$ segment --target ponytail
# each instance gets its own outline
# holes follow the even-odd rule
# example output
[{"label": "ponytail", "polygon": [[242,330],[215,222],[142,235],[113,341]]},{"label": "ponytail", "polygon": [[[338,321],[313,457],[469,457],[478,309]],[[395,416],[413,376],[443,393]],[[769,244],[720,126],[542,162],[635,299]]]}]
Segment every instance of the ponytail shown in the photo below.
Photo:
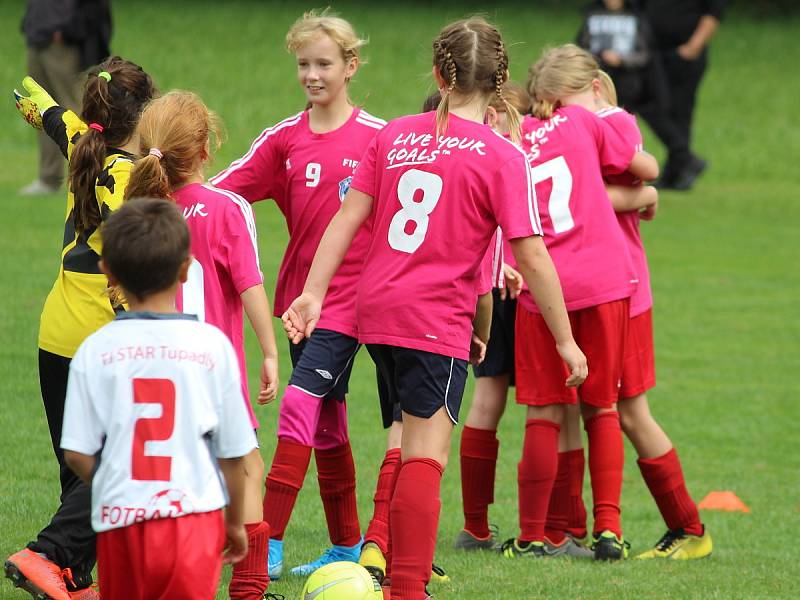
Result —
[{"label": "ponytail", "polygon": [[447,128],[449,113],[450,96],[455,89],[457,84],[457,68],[451,52],[448,49],[444,41],[438,40],[434,44],[434,50],[435,54],[434,58],[435,64],[440,65],[440,75],[447,81],[448,85],[441,94],[441,99],[436,111],[436,127],[435,132],[436,138],[444,134]]},{"label": "ponytail", "polygon": [[143,197],[167,199],[171,199],[171,192],[169,178],[160,158],[153,152],[136,161],[132,169],[129,182],[125,191],[124,200]]},{"label": "ponytail", "polygon": [[129,140],[145,103],[157,93],[150,76],[135,64],[114,55],[89,71],[83,94],[81,118],[89,127],[75,143],[69,161],[69,188],[74,198],[73,221],[76,232],[81,234],[96,228],[100,225],[102,218],[96,194],[97,181],[104,169],[109,148],[119,148]]},{"label": "ponytail", "polygon": [[532,104],[532,114],[539,119],[544,120],[551,119],[556,108],[556,103],[550,100],[540,99],[535,99],[534,97]]}]

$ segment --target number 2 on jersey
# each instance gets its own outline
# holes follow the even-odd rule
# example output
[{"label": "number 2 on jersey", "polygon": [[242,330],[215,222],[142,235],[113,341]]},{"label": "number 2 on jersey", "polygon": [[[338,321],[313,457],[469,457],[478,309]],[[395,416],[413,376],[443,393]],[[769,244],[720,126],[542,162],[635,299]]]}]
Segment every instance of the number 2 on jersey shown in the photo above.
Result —
[{"label": "number 2 on jersey", "polygon": [[157,404],[161,406],[161,415],[157,417],[140,417],[135,421],[131,459],[132,479],[148,481],[171,481],[171,456],[150,455],[145,453],[146,441],[166,441],[173,435],[175,421],[175,406],[176,394],[174,384],[170,379],[136,378],[133,382],[133,403],[138,404]]},{"label": "number 2 on jersey", "polygon": [[569,203],[573,182],[572,175],[563,155],[531,168],[532,181],[534,185],[552,178],[552,187],[548,203],[548,211],[555,233],[561,233],[574,228],[574,221],[569,208]]},{"label": "number 2 on jersey", "polygon": [[[402,207],[393,217],[389,226],[388,239],[389,244],[393,249],[411,254],[419,248],[425,239],[429,223],[429,216],[438,203],[441,195],[443,184],[441,177],[435,174],[415,169],[410,169],[401,176],[398,182],[397,194]],[[410,222],[414,223],[413,233],[407,233],[406,228]],[[415,201],[415,196],[418,191],[422,191],[422,197],[420,201]]]}]

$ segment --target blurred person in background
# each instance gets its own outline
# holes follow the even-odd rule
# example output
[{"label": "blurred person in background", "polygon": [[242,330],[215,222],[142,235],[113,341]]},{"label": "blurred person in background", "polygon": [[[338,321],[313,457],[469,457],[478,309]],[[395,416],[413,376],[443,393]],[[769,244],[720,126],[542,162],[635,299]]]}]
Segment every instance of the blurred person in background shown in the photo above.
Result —
[{"label": "blurred person in background", "polygon": [[578,38],[578,44],[592,53],[603,69],[611,75],[618,92],[620,106],[643,117],[666,147],[667,157],[658,186],[664,188],[683,190],[690,189],[699,175],[705,170],[707,162],[691,152],[691,127],[696,94],[707,64],[707,46],[717,28],[722,15],[725,0],[597,0],[587,10]]},{"label": "blurred person in background", "polygon": [[654,117],[643,112],[642,115],[658,135],[663,126],[662,121],[674,127],[685,142],[685,151],[673,152],[671,146],[658,187],[680,190],[690,189],[697,178],[707,167],[706,161],[691,152],[691,130],[697,92],[708,63],[708,45],[719,25],[726,4],[725,0],[643,0],[643,11],[649,22],[653,32],[655,49],[663,66],[668,88],[668,111]]},{"label": "blurred person in background", "polygon": [[[79,113],[82,78],[80,72],[104,60],[110,54],[109,45],[112,30],[110,0],[28,0],[21,26],[28,49],[28,72],[38,83],[51,92],[54,98],[62,106]],[[39,171],[36,179],[19,191],[21,195],[38,195],[56,192],[63,182],[65,173],[65,162],[59,147],[42,131],[39,135]]]}]

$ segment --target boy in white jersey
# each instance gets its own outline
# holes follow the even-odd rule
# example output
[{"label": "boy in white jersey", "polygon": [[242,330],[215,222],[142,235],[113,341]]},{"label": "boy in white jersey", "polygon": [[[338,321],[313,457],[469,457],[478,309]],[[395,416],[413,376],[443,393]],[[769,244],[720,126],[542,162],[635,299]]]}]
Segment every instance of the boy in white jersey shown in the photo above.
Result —
[{"label": "boy in white jersey", "polygon": [[101,266],[111,285],[120,288],[131,308],[84,341],[71,363],[61,444],[67,464],[92,487],[92,524],[97,536],[99,583],[104,597],[132,600],[151,598],[214,598],[222,563],[239,561],[247,554],[247,538],[243,523],[244,457],[257,445],[242,397],[237,357],[227,337],[217,328],[175,311],[175,298],[179,284],[185,282],[190,263],[188,226],[173,202],[138,198],[130,201],[106,221],[102,230],[104,250]]}]

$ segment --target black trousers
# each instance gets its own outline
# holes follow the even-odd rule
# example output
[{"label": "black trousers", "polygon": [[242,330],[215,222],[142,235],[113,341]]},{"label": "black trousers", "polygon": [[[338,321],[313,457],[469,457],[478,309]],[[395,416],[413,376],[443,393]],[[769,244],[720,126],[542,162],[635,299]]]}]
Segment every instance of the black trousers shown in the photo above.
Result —
[{"label": "black trousers", "polygon": [[66,466],[60,444],[70,359],[39,349],[39,373],[41,393],[48,423],[53,448],[59,465],[61,490],[60,504],[50,522],[38,535],[36,540],[28,544],[29,549],[46,555],[62,568],[71,568],[77,588],[87,587],[92,581],[91,572],[96,561],[95,534],[91,525],[91,489]]},{"label": "black trousers", "polygon": [[697,92],[707,66],[707,49],[695,61],[686,61],[678,55],[676,49],[672,48],[658,52],[657,59],[664,78],[666,102],[653,102],[639,108],[639,112],[667,148],[668,156],[666,171],[678,171],[686,165],[691,158],[691,130]]}]

